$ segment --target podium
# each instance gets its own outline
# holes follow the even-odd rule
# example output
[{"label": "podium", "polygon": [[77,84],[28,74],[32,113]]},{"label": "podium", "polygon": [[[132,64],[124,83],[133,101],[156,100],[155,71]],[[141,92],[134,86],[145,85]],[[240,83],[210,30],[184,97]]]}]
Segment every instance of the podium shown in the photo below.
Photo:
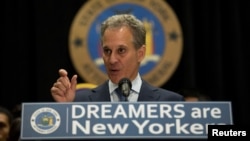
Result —
[{"label": "podium", "polygon": [[100,140],[105,139],[167,139],[207,139],[208,125],[229,125],[233,124],[231,102],[225,101],[221,101],[219,102],[134,102],[84,102],[62,103],[58,103],[54,102],[50,103],[22,103],[22,113],[21,140],[81,140],[96,139]]}]

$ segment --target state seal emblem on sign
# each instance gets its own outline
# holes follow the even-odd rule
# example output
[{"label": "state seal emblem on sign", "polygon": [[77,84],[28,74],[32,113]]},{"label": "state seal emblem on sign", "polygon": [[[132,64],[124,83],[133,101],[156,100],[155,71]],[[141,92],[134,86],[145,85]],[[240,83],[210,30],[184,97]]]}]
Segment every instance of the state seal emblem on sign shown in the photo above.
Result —
[{"label": "state seal emblem on sign", "polygon": [[100,35],[100,24],[107,18],[115,14],[124,13],[133,14],[143,22],[147,30],[146,37],[146,56],[141,65],[139,72],[144,79],[153,85],[159,87],[168,81],[178,66],[182,53],[183,40],[181,26],[175,13],[166,1],[162,0],[106,0],[102,1],[98,0],[89,0],[79,9],[71,25],[69,37],[69,50],[71,59],[74,67],[80,76],[87,82],[99,85],[108,79],[106,73],[101,54],[101,49],[99,45]]},{"label": "state seal emblem on sign", "polygon": [[59,113],[55,110],[51,108],[47,107],[42,107],[44,108],[37,109],[32,115],[30,120],[31,126],[37,133],[44,134],[48,134],[52,133],[57,130],[57,129],[60,125],[61,120],[60,117]]}]

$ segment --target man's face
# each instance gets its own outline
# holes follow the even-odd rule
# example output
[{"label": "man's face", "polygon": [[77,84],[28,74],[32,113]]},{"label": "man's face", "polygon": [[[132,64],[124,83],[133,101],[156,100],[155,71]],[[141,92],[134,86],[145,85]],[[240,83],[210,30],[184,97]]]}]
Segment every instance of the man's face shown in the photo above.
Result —
[{"label": "man's face", "polygon": [[103,51],[102,53],[104,62],[108,76],[112,82],[118,84],[120,79],[124,78],[125,77],[130,79],[131,80],[135,79],[137,75],[140,65],[140,63],[143,59],[145,55],[145,46],[143,46],[139,49],[136,50],[133,43],[133,37],[131,32],[128,27],[123,27],[119,28],[110,28],[106,30],[102,39],[102,47]]},{"label": "man's face", "polygon": [[6,141],[9,133],[10,128],[9,121],[8,117],[4,114],[2,113],[0,113],[0,141]]}]

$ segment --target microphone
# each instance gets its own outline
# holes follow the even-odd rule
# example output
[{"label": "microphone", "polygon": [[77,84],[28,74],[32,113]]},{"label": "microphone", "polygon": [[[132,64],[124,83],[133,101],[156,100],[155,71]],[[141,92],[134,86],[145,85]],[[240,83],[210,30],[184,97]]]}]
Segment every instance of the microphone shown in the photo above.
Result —
[{"label": "microphone", "polygon": [[119,82],[118,86],[122,93],[125,98],[127,98],[129,96],[131,88],[132,88],[132,84],[130,80],[127,78],[122,78]]}]

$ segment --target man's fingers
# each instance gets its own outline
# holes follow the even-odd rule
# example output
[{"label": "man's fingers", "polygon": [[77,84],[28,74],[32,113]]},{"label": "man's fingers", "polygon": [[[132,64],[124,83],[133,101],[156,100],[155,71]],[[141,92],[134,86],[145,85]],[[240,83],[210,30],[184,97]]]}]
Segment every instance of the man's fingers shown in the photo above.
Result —
[{"label": "man's fingers", "polygon": [[74,90],[76,89],[77,81],[77,75],[74,75],[71,79],[71,89]]},{"label": "man's fingers", "polygon": [[65,84],[59,81],[58,81],[54,83],[53,87],[54,87],[60,90],[61,91],[66,92],[69,87],[67,84],[70,84],[68,83]]},{"label": "man's fingers", "polygon": [[64,77],[68,75],[67,71],[64,69],[59,69],[59,75],[62,77]]},{"label": "man's fingers", "polygon": [[70,88],[70,84],[71,86],[70,82],[71,83],[68,77],[62,77],[58,78],[56,83],[57,85],[61,85],[66,88]]},{"label": "man's fingers", "polygon": [[57,88],[59,87],[55,85],[51,88],[51,92],[53,96],[57,96],[64,97],[65,95],[64,96],[64,91],[59,88]]}]

